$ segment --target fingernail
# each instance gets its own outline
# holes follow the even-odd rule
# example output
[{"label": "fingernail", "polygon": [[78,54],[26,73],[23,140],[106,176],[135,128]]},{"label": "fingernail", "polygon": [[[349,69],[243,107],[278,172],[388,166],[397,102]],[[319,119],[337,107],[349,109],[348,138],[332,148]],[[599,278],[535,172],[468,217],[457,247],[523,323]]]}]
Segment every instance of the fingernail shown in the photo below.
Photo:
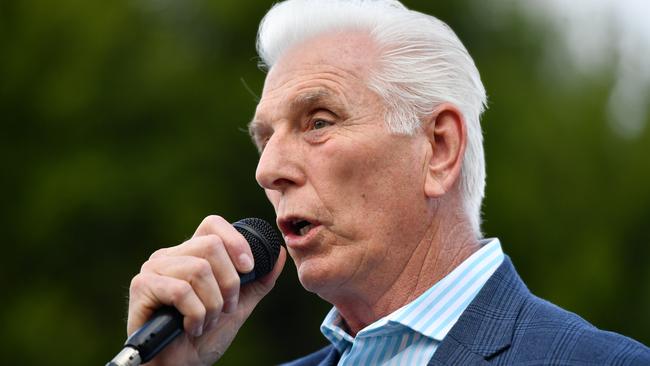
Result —
[{"label": "fingernail", "polygon": [[253,269],[253,261],[251,257],[246,254],[241,254],[238,259],[241,269],[247,272],[248,272]]},{"label": "fingernail", "polygon": [[195,327],[193,331],[193,336],[195,337],[199,337],[201,336],[203,331],[203,327],[200,325],[199,325]]},{"label": "fingernail", "polygon": [[231,299],[227,301],[226,306],[224,306],[224,312],[231,313],[237,310],[237,303],[238,303],[237,299]]},{"label": "fingernail", "polygon": [[211,321],[206,329],[209,330],[211,330],[215,328],[219,321],[219,318],[216,318]]}]

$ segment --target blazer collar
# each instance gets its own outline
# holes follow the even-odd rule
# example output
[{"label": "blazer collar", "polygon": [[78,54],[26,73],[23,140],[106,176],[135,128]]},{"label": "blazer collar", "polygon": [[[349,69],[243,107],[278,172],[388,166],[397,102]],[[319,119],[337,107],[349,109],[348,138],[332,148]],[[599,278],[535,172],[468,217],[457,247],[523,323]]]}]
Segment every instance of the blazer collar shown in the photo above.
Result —
[{"label": "blazer collar", "polygon": [[429,365],[446,364],[479,364],[510,346],[513,337],[514,327],[520,311],[526,299],[530,293],[516,271],[509,257],[505,256],[504,261],[480,291],[438,347]]}]

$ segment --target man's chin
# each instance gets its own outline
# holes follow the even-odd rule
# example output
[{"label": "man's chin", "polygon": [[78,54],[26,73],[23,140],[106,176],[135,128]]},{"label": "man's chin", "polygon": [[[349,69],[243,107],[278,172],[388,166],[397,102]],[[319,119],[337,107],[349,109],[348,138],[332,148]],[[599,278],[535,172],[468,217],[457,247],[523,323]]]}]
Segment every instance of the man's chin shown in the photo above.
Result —
[{"label": "man's chin", "polygon": [[301,284],[307,291],[319,294],[323,292],[327,292],[328,289],[335,287],[334,283],[336,280],[332,275],[337,272],[331,270],[327,270],[327,267],[320,261],[315,259],[311,259],[301,263],[298,267],[298,277]]}]

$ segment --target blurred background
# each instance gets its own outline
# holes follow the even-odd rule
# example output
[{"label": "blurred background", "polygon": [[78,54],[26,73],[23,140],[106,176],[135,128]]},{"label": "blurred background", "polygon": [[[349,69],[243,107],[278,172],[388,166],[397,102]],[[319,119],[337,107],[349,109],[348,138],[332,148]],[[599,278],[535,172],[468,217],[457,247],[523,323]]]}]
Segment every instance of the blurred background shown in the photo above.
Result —
[{"label": "blurred background", "polygon": [[[272,2],[265,1],[149,0],[82,1],[10,0],[0,2],[0,134],[2,251],[0,262],[0,354],[4,364],[41,365],[103,365],[120,349],[125,337],[126,300],[130,279],[156,248],[175,245],[188,238],[205,215],[217,213],[232,221],[252,215],[274,220],[274,213],[254,179],[257,154],[245,131],[263,84],[254,47],[257,24]],[[650,112],[650,22],[650,3],[644,0],[530,1],[526,0],[403,1],[407,6],[440,17],[456,31],[475,59],[489,94],[489,108],[483,119],[488,168],[487,196],[484,207],[484,233],[499,238],[532,292],[582,316],[600,328],[617,331],[650,345]],[[289,262],[275,289],[260,305],[220,363],[224,365],[274,364],[309,352],[327,344],[317,328],[330,306],[302,289]]]}]

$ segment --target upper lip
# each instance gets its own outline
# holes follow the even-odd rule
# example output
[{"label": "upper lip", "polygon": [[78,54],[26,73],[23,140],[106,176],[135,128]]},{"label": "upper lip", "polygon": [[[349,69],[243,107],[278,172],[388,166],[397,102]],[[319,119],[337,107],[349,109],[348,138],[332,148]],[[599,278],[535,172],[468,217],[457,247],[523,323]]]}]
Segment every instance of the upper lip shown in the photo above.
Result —
[{"label": "upper lip", "polygon": [[309,222],[311,225],[315,226],[321,224],[316,220],[306,216],[295,215],[283,216],[285,217],[278,218],[277,223],[278,226],[284,236],[291,234],[297,234],[296,225],[303,221]]}]

